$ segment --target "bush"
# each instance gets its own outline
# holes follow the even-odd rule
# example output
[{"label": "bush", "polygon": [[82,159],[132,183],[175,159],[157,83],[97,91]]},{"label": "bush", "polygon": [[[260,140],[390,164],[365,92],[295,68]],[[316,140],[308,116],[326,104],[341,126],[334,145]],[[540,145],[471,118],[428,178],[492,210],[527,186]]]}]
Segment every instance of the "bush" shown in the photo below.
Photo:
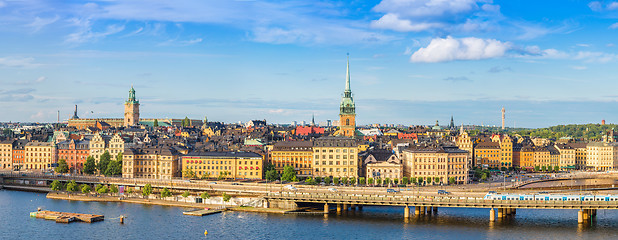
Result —
[{"label": "bush", "polygon": [[54,191],[58,191],[62,190],[62,183],[59,182],[61,181],[55,180],[51,183],[50,188]]},{"label": "bush", "polygon": [[224,202],[228,202],[231,198],[231,196],[226,193],[223,193],[222,197]]},{"label": "bush", "polygon": [[209,199],[211,197],[207,192],[204,192],[199,196],[204,199]]},{"label": "bush", "polygon": [[85,194],[90,193],[91,191],[91,187],[89,185],[83,184],[81,187],[81,192]]},{"label": "bush", "polygon": [[112,184],[110,187],[110,191],[113,193],[118,193],[119,191],[118,187],[117,186]]},{"label": "bush", "polygon": [[165,187],[161,192],[161,198],[164,198],[172,196],[172,194],[169,189]]},{"label": "bush", "polygon": [[67,187],[67,191],[74,192],[78,191],[78,186],[75,181],[76,180],[73,180],[69,182],[66,187]]}]

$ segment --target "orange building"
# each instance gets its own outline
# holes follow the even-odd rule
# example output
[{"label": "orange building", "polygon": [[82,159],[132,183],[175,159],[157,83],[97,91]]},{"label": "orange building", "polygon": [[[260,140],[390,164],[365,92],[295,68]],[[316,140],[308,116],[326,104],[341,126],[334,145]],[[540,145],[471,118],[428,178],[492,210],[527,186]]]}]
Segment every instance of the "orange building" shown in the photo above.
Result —
[{"label": "orange building", "polygon": [[13,169],[18,170],[24,167],[25,155],[25,145],[29,142],[26,140],[17,140],[13,142],[12,153]]},{"label": "orange building", "polygon": [[90,152],[89,149],[89,141],[83,140],[67,140],[69,141],[64,141],[57,144],[58,160],[62,159],[66,160],[70,170],[80,172],[83,170],[83,166]]}]

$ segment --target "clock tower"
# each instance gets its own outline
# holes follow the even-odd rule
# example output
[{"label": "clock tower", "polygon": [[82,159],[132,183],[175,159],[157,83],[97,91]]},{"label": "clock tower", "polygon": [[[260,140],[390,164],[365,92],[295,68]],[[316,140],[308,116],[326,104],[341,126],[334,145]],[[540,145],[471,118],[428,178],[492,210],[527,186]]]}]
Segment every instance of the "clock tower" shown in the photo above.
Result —
[{"label": "clock tower", "polygon": [[355,104],[352,95],[350,84],[349,56],[348,54],[347,62],[346,83],[344,92],[343,96],[341,100],[340,109],[340,124],[339,135],[349,137],[355,137],[356,124],[355,123]]}]

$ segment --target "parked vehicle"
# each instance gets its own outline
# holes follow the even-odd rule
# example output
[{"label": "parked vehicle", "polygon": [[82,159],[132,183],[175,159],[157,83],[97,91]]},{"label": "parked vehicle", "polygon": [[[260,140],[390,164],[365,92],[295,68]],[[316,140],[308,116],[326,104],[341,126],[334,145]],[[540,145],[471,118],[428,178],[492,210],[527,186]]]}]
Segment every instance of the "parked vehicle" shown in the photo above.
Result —
[{"label": "parked vehicle", "polygon": [[451,193],[445,190],[438,190],[438,194],[443,195],[447,195]]},{"label": "parked vehicle", "polygon": [[328,188],[329,191],[333,192],[337,192],[338,190],[335,188]]},{"label": "parked vehicle", "polygon": [[394,189],[387,189],[387,193],[395,193],[400,192]]}]

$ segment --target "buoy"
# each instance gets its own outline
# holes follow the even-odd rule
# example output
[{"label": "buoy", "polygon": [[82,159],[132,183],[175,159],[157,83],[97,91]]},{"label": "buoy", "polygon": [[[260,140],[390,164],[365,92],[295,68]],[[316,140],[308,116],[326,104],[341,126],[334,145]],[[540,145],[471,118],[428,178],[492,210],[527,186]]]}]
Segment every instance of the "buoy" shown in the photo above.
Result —
[{"label": "buoy", "polygon": [[124,217],[122,214],[120,217],[120,223],[123,224],[124,222]]},{"label": "buoy", "polygon": [[37,211],[41,211],[41,208],[39,207],[38,206]]},{"label": "buoy", "polygon": [[205,230],[204,235],[207,235],[208,234],[207,230]]}]

